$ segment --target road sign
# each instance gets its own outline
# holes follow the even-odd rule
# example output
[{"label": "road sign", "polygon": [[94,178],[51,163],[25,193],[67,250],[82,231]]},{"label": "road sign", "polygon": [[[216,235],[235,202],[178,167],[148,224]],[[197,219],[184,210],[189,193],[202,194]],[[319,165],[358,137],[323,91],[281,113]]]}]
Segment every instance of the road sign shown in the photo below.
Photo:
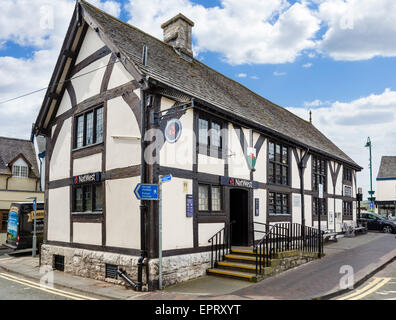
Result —
[{"label": "road sign", "polygon": [[156,184],[141,184],[139,183],[134,190],[134,193],[138,200],[157,200],[159,199],[158,195],[159,195],[158,189],[158,185]]},{"label": "road sign", "polygon": [[33,202],[33,211],[36,211],[37,204],[36,203],[36,199],[34,199]]},{"label": "road sign", "polygon": [[160,177],[160,182],[163,183],[168,182],[172,180],[172,175],[170,174],[165,176]]}]

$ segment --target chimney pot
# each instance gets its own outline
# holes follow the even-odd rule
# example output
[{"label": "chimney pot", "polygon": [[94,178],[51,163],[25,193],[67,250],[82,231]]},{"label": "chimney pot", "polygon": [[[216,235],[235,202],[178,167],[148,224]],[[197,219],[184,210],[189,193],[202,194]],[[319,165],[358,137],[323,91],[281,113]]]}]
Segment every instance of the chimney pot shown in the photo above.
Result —
[{"label": "chimney pot", "polygon": [[180,13],[161,25],[164,35],[164,42],[171,45],[176,49],[180,50],[184,53],[192,57],[193,56],[192,47],[192,27],[194,26],[194,22],[193,22],[182,14]]}]

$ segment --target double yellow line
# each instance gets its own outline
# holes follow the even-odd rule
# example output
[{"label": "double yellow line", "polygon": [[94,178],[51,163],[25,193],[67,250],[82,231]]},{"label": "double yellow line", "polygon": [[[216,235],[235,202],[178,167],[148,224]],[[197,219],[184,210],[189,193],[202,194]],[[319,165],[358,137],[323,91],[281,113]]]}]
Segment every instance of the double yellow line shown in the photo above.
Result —
[{"label": "double yellow line", "polygon": [[5,273],[0,273],[0,277],[7,280],[21,284],[26,286],[46,292],[52,294],[75,300],[98,300],[93,298],[73,293],[53,288],[43,285],[24,279],[19,278]]},{"label": "double yellow line", "polygon": [[370,283],[364,287],[360,289],[355,291],[351,294],[342,297],[337,299],[338,300],[358,300],[363,298],[376,291],[382,287],[392,279],[390,278],[374,278],[374,280]]}]

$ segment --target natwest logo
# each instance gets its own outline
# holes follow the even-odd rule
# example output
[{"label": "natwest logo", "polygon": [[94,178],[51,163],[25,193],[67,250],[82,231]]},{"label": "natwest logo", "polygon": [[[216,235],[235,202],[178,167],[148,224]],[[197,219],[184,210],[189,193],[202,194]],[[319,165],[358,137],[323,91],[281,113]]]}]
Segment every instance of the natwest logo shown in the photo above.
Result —
[{"label": "natwest logo", "polygon": [[257,182],[251,180],[247,180],[243,179],[226,177],[221,177],[221,183],[222,185],[247,188],[256,188],[258,187]]}]

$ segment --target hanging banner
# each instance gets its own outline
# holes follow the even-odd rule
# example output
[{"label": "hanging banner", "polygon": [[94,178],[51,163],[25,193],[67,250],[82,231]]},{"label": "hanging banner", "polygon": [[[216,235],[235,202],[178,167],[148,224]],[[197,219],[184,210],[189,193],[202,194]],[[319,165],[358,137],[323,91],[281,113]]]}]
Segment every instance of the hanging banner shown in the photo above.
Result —
[{"label": "hanging banner", "polygon": [[247,157],[249,165],[251,169],[254,169],[256,164],[256,149],[252,147],[248,147],[247,150]]}]

